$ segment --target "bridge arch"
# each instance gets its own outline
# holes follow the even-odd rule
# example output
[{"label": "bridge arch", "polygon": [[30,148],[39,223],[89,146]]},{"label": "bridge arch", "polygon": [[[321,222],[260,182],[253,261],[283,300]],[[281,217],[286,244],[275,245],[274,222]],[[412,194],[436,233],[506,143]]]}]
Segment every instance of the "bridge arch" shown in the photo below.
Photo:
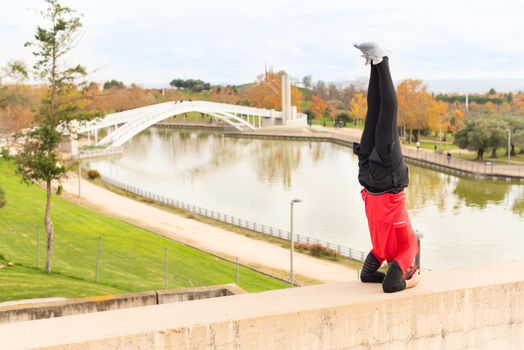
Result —
[{"label": "bridge arch", "polygon": [[173,116],[191,112],[197,112],[209,115],[225,122],[240,131],[254,130],[262,126],[262,120],[272,125],[279,124],[307,125],[307,118],[304,114],[295,112],[290,120],[283,119],[283,112],[251,107],[203,101],[186,101],[182,102],[172,101],[111,114],[102,119],[84,123],[78,126],[77,133],[81,134],[93,132],[97,135],[97,130],[105,128],[114,129],[98,143],[96,135],[95,141],[98,146],[120,146],[140,132],[161,121]]}]

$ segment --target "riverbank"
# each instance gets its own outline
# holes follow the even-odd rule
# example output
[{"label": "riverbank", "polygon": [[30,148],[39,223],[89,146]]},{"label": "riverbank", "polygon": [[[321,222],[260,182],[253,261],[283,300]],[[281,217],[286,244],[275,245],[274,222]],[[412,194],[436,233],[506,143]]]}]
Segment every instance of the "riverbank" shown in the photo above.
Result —
[{"label": "riverbank", "polygon": [[[97,211],[197,248],[234,261],[237,257],[243,265],[284,278],[288,278],[289,264],[289,249],[280,246],[273,243],[254,239],[211,225],[198,221],[191,217],[185,217],[151,205],[151,203],[144,203],[116,193],[108,189],[96,185],[83,179],[81,181],[81,198],[77,196],[79,178],[74,174],[70,174],[69,178],[63,181],[66,198],[74,202]],[[316,258],[302,253],[296,253],[294,259],[295,277],[299,283],[306,284],[324,282],[348,281],[357,279],[357,270],[347,267],[335,262]]]},{"label": "riverbank", "polygon": [[238,281],[242,288],[251,292],[290,287],[287,282],[242,266],[236,267],[235,263],[216,256],[160,236],[154,233],[71,203],[60,196],[53,195],[52,212],[54,235],[52,273],[48,274],[43,271],[46,257],[45,232],[42,225],[46,193],[39,186],[22,184],[20,175],[16,174],[14,163],[0,158],[0,183],[6,194],[6,204],[0,212],[0,301],[50,297],[76,297],[115,294],[167,288],[182,288],[223,284]]},{"label": "riverbank", "polygon": [[[440,154],[430,150],[417,148],[409,145],[402,145],[402,150],[406,161],[443,172],[480,179],[499,181],[520,182],[524,182],[524,165],[502,164],[495,163],[491,161],[480,162],[461,159],[454,157],[448,157],[444,154]],[[343,146],[352,147],[353,142],[359,142],[361,136],[362,130],[358,129],[344,128],[328,128],[320,126],[313,126],[311,127],[296,128],[278,127],[270,127],[259,129],[255,131],[237,132],[226,133],[226,137],[249,137],[273,139],[295,140],[302,141],[319,141],[332,142]]]}]

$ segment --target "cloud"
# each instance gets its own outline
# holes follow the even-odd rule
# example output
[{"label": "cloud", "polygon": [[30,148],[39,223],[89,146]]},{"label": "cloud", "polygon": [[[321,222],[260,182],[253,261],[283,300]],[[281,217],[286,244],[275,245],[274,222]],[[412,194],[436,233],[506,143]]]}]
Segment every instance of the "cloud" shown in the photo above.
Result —
[{"label": "cloud", "polygon": [[[523,26],[521,18],[524,8],[524,4],[516,0],[488,1],[484,0],[470,1],[431,0],[427,1],[349,1],[215,0],[170,1],[164,0],[151,0],[144,2],[88,0],[71,0],[65,2],[83,13],[84,36],[71,58],[97,71],[90,78],[101,81],[115,78],[121,80],[146,84],[165,84],[176,76],[201,78],[215,83],[240,83],[253,80],[263,69],[265,61],[296,76],[313,75],[314,79],[335,80],[349,80],[367,72],[357,51],[351,47],[352,41],[379,40],[393,47],[392,61],[395,78],[417,77],[427,79],[443,78],[450,79],[524,78],[524,72],[519,63],[524,55],[524,46],[519,45]],[[43,6],[41,1],[21,0],[5,4],[0,20],[0,40],[4,47],[0,54],[0,63],[15,58],[30,59],[30,54],[22,44],[31,38],[39,19],[33,8]]]}]

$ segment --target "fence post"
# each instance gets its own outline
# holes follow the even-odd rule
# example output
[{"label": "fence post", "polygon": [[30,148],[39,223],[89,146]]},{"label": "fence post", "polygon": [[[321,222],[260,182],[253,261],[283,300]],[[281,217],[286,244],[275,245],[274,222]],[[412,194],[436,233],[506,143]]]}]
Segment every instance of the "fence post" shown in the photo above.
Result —
[{"label": "fence post", "polygon": [[236,257],[236,285],[239,286],[239,259],[240,258]]},{"label": "fence post", "polygon": [[164,247],[164,261],[165,279],[165,289],[168,289],[168,260],[167,251],[167,247]]},{"label": "fence post", "polygon": [[420,264],[421,248],[421,240],[423,237],[424,236],[423,233],[417,230],[416,229],[416,233],[418,248],[418,252],[415,258],[415,262],[417,266],[418,270],[419,269],[421,268]]},{"label": "fence post", "polygon": [[40,225],[36,224],[36,264],[38,270],[39,268],[39,226]]},{"label": "fence post", "polygon": [[96,263],[96,267],[95,282],[98,283],[99,275],[99,267],[101,251],[101,242],[102,238],[100,235],[98,238],[98,247]]}]

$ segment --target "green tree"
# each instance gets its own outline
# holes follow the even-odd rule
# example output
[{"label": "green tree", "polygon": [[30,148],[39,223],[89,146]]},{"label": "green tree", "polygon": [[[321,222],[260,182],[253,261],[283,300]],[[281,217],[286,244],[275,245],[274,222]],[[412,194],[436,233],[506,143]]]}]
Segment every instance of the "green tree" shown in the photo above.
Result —
[{"label": "green tree", "polygon": [[504,124],[500,123],[491,123],[490,132],[491,130],[490,142],[490,146],[492,150],[491,158],[497,158],[496,150],[500,147],[507,146],[507,133]]},{"label": "green tree", "polygon": [[513,144],[520,148],[520,153],[524,153],[524,128],[523,130],[519,130],[515,132],[512,136],[512,144]]},{"label": "green tree", "polygon": [[105,90],[108,90],[113,88],[118,89],[123,89],[126,87],[124,83],[113,79],[113,80],[105,82],[103,86],[104,91]]},{"label": "green tree", "polygon": [[477,151],[477,160],[482,160],[485,151],[489,146],[490,136],[491,136],[489,131],[481,126],[481,122],[477,119],[478,120],[468,120],[462,128],[458,130],[455,136],[455,143],[461,148],[465,148]]},{"label": "green tree", "polygon": [[185,79],[173,79],[170,83],[171,86],[179,88],[184,89],[186,88],[196,92],[200,92],[206,90],[210,90],[211,86],[210,84],[198,79],[199,80],[191,79],[183,80]]},{"label": "green tree", "polygon": [[521,148],[521,152],[523,151],[522,148],[522,144],[518,143],[519,138],[515,139],[515,135],[516,137],[520,131],[524,132],[524,118],[521,116],[506,116],[505,119],[507,123],[509,129],[511,129],[511,133],[512,135],[511,139],[510,150],[509,151],[511,156],[516,156],[515,147],[517,144]]},{"label": "green tree", "polygon": [[311,89],[313,83],[312,81],[312,77],[311,75],[307,75],[303,77],[302,81],[304,88],[309,89]]},{"label": "green tree", "polygon": [[477,160],[482,160],[485,152],[491,148],[492,150],[492,157],[496,157],[495,153],[497,148],[503,146],[506,140],[506,134],[505,130],[506,126],[505,122],[497,120],[493,118],[477,118],[467,120],[464,126],[458,130],[455,136],[455,143],[461,148],[466,148],[477,152]]},{"label": "green tree", "polygon": [[342,121],[344,124],[348,123],[352,121],[352,119],[348,113],[344,112],[337,114],[335,118],[338,121]]},{"label": "green tree", "polygon": [[27,67],[23,61],[18,60],[14,60],[7,63],[4,67],[0,68],[0,108],[4,108],[11,102],[15,102],[20,98],[5,86],[2,85],[2,80],[7,78],[16,79],[23,79],[28,77]]},{"label": "green tree", "polygon": [[307,122],[310,126],[312,123],[313,119],[315,119],[315,117],[314,113],[311,109],[307,109],[303,112],[306,114],[307,118]]},{"label": "green tree", "polygon": [[49,94],[44,100],[36,120],[37,127],[23,135],[24,141],[23,148],[16,157],[19,172],[26,181],[41,181],[45,182],[47,194],[44,219],[46,232],[46,272],[50,274],[52,267],[53,227],[51,217],[51,207],[52,181],[60,180],[66,172],[66,168],[59,160],[58,147],[62,138],[61,130],[66,130],[69,126],[69,122],[75,119],[83,119],[89,116],[82,112],[78,103],[77,99],[76,81],[87,74],[85,68],[79,65],[68,67],[65,57],[76,43],[81,23],[74,10],[68,7],[63,6],[56,0],[46,0],[47,8],[41,14],[47,27],[38,27],[33,41],[25,44],[34,49],[33,54],[37,60],[34,66],[35,78],[46,81],[49,86]]},{"label": "green tree", "polygon": [[0,69],[0,85],[3,79],[8,78],[16,79],[27,78],[28,74],[26,65],[23,61],[19,60],[14,60],[7,63],[6,66]]}]

